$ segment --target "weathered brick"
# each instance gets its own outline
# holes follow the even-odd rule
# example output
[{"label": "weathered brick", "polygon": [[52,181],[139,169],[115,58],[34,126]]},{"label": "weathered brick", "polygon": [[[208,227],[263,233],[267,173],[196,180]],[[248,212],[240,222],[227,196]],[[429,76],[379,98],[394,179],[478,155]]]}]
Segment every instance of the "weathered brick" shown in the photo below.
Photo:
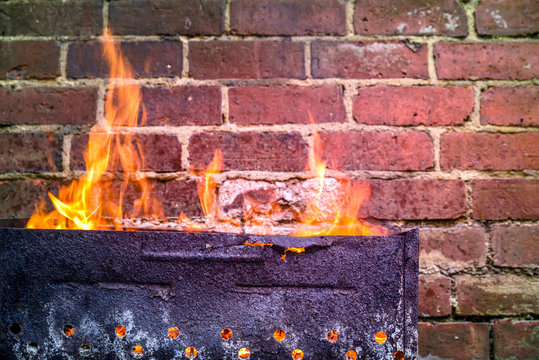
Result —
[{"label": "weathered brick", "polygon": [[345,2],[337,0],[314,0],[310,1],[298,0],[272,0],[261,2],[257,0],[232,0],[230,4],[230,24],[232,33],[251,35],[255,34],[260,35],[344,35],[346,31],[346,25]]},{"label": "weathered brick", "polygon": [[402,42],[365,42],[313,41],[311,45],[311,70],[313,78],[326,78],[330,77],[367,79],[372,78],[417,78],[424,79],[428,78],[427,69],[427,50],[426,46],[406,44]]},{"label": "weathered brick", "polygon": [[[146,214],[150,213],[161,220],[165,220],[166,218],[175,220],[182,212],[189,216],[197,217],[203,215],[198,196],[197,184],[196,180],[186,179],[179,179],[167,181],[148,179],[143,186],[148,186],[150,195],[145,201]],[[101,195],[105,197],[107,202],[119,205],[121,200],[123,214],[123,218],[131,218],[140,219],[142,215],[139,201],[143,192],[142,183],[134,182],[125,183],[117,180],[109,181],[104,180],[100,183],[102,191]],[[109,209],[105,206],[104,211],[108,217],[113,217],[117,214],[108,213]]]},{"label": "weathered brick", "polygon": [[213,133],[197,133],[190,138],[189,147],[189,161],[191,166],[196,169],[205,169],[213,157],[215,149],[221,149],[223,156],[223,170],[254,170],[277,171],[299,171],[304,169],[307,159],[307,147],[299,133],[258,133],[254,132],[234,133],[215,132]]},{"label": "weathered brick", "polygon": [[419,278],[418,301],[418,315],[424,317],[432,317],[447,316],[451,314],[450,296],[451,292],[451,279],[447,277],[439,275],[420,275]]},{"label": "weathered brick", "polygon": [[145,125],[154,126],[165,126],[169,125],[173,126],[186,125],[218,125],[222,123],[221,110],[221,92],[218,86],[175,86],[173,87],[144,87],[141,89],[142,99],[147,115],[147,119]]},{"label": "weathered brick", "polygon": [[419,356],[424,359],[489,359],[489,323],[476,323],[464,322],[462,323],[439,323],[435,324],[427,323],[418,323],[418,338]]},{"label": "weathered brick", "polygon": [[534,34],[539,32],[539,3],[535,0],[482,0],[479,4],[475,12],[476,29],[478,34],[483,35],[506,35],[504,36]]},{"label": "weathered brick", "polygon": [[424,170],[433,166],[433,147],[432,142],[428,134],[420,132],[397,132],[385,131],[383,132],[329,132],[320,134],[322,146],[322,158],[326,160],[328,168],[350,170]]},{"label": "weathered brick", "polygon": [[494,356],[498,360],[527,359],[532,360],[537,358],[539,347],[539,321],[521,321],[509,319],[503,319],[494,321],[493,330]]},{"label": "weathered brick", "polygon": [[375,86],[375,87],[360,88],[358,96],[353,100],[353,115],[358,123],[381,125],[397,125],[401,126],[414,125],[441,126],[456,125],[462,125],[473,110],[473,89],[469,87],[450,86],[446,87],[405,87]]},{"label": "weathered brick", "polygon": [[475,180],[473,186],[473,210],[474,218],[485,220],[520,219],[529,219],[534,220],[539,219],[539,180],[515,179],[492,179],[488,180]]},{"label": "weathered brick", "polygon": [[0,125],[23,124],[91,124],[96,121],[96,110],[97,92],[95,88],[40,87],[36,88],[24,88],[13,90],[6,88],[0,88]]},{"label": "weathered brick", "polygon": [[199,201],[198,192],[197,181],[193,179],[175,179],[177,180],[165,181],[155,181],[153,187],[152,196],[161,203],[163,211],[166,217],[174,219],[177,219],[182,212],[190,217],[200,217],[204,215]]},{"label": "weathered brick", "polygon": [[442,79],[496,79],[523,80],[539,77],[539,42],[506,42],[460,43],[453,42],[449,43],[437,43],[434,47],[436,66],[438,77]]},{"label": "weathered brick", "polygon": [[465,185],[462,181],[452,180],[418,180],[401,179],[397,180],[369,180],[372,190],[371,199],[362,212],[375,218],[382,219],[408,219],[412,220],[431,219],[452,219],[464,216],[466,209],[466,202]]},{"label": "weathered brick", "polygon": [[[131,65],[133,70],[133,76],[137,78],[152,77],[172,77],[181,75],[182,67],[182,46],[181,42],[175,41],[166,41],[162,42],[150,41],[137,41],[133,42],[123,42],[119,44],[123,55]],[[91,41],[89,42],[74,42],[69,45],[67,57],[67,76],[71,78],[90,78],[109,77],[110,68],[103,56],[103,48],[101,42]]]},{"label": "weathered brick", "polygon": [[41,133],[5,133],[0,135],[0,172],[29,172],[52,171],[62,171],[62,139],[56,135]]},{"label": "weathered brick", "polygon": [[102,12],[103,4],[103,0],[77,0],[67,1],[31,0],[29,1],[4,1],[0,2],[0,34],[7,36],[27,35],[42,36],[59,35],[68,36],[97,35],[101,33],[103,26],[102,22],[103,16]]},{"label": "weathered brick", "polygon": [[454,132],[443,134],[441,138],[441,166],[445,169],[465,169],[488,170],[516,170],[539,169],[539,133],[496,134],[490,133],[475,133]]},{"label": "weathered brick", "polygon": [[503,275],[485,275],[481,276],[459,275],[455,277],[456,282],[457,300],[457,313],[460,315],[510,315],[524,313],[538,313],[539,307],[537,289],[539,285],[539,279],[526,276],[520,276],[509,274]]},{"label": "weathered brick", "polygon": [[420,1],[414,0],[400,1],[396,3],[392,0],[358,0],[356,4],[354,18],[355,31],[359,34],[370,35],[388,34],[426,35],[467,36],[467,16],[459,2],[454,0],[430,0]]},{"label": "weathered brick", "polygon": [[490,88],[483,92],[481,98],[481,124],[488,124],[514,126],[539,126],[539,87],[535,86],[528,86],[526,87],[496,87]]},{"label": "weathered brick", "polygon": [[343,99],[343,88],[335,85],[323,85],[321,86],[290,86],[268,87],[259,86],[241,87],[234,87],[229,90],[229,115],[230,121],[241,125],[258,124],[285,124],[289,123],[304,124],[310,123],[309,113],[316,123],[331,122],[344,122],[346,117]]},{"label": "weathered brick", "polygon": [[[139,169],[141,171],[153,171],[158,172],[177,171],[181,170],[181,145],[176,135],[154,134],[138,134],[131,137],[131,142],[135,150],[141,148],[144,160],[144,166]],[[88,144],[88,135],[73,136],[71,149],[70,166],[72,170],[85,170],[85,165],[84,154],[86,153]],[[122,171],[122,167],[119,158],[112,156],[109,161],[108,171]],[[107,135],[94,134],[98,138],[102,137],[104,142]],[[111,152],[115,151],[114,141],[111,148]],[[121,136],[122,141],[126,141],[125,137]],[[142,156],[137,151],[137,156]]]},{"label": "weathered brick", "polygon": [[483,266],[486,264],[487,246],[487,236],[485,232],[482,228],[452,228],[448,229],[423,229],[420,233],[420,267],[426,269],[440,267],[445,270],[454,269],[459,269],[474,266]]},{"label": "weathered brick", "polygon": [[304,59],[304,44],[298,42],[284,41],[190,41],[189,46],[189,70],[192,77],[200,79],[237,78],[241,79],[250,78],[305,78]]},{"label": "weathered brick", "polygon": [[109,11],[109,22],[113,33],[120,35],[217,35],[222,33],[224,28],[224,12],[225,2],[221,0],[206,0],[202,2],[195,0],[116,0],[110,2]]},{"label": "weathered brick", "polygon": [[494,253],[494,264],[501,266],[517,267],[522,266],[539,266],[539,226],[499,226],[494,228],[492,235],[492,246]]},{"label": "weathered brick", "polygon": [[0,79],[47,79],[54,78],[60,75],[60,43],[56,41],[47,41],[49,40],[37,41],[0,41]]},{"label": "weathered brick", "polygon": [[14,181],[0,181],[0,202],[3,206],[0,206],[0,219],[28,219],[35,211],[37,206],[43,201],[45,205],[45,209],[52,210],[53,206],[47,193],[50,192],[58,196],[59,183],[53,181],[39,180],[18,180]]}]

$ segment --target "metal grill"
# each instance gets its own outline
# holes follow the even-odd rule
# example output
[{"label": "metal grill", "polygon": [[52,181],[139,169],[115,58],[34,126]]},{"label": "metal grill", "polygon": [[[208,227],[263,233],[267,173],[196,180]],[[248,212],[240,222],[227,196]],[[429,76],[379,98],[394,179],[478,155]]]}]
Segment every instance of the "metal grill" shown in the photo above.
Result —
[{"label": "metal grill", "polygon": [[[238,359],[248,355],[252,359],[324,359],[354,359],[354,351],[359,359],[393,359],[403,353],[406,359],[417,359],[417,335],[418,230],[382,237],[333,236],[304,238],[206,233],[88,231],[10,229],[0,229],[1,304],[0,315],[0,351],[3,359],[77,359],[82,358],[105,359],[186,359],[196,354],[196,359]],[[286,252],[286,261],[280,258],[291,246],[305,248],[303,253]],[[246,245],[247,243],[272,244],[263,247]]]}]

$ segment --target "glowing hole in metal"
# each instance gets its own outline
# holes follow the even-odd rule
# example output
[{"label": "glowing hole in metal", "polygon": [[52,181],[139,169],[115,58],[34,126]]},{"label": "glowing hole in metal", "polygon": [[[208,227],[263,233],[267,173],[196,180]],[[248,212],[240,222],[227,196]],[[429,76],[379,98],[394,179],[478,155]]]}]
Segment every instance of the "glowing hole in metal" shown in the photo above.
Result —
[{"label": "glowing hole in metal", "polygon": [[296,360],[301,359],[303,359],[304,355],[304,353],[303,351],[299,349],[295,349],[292,353],[292,358]]},{"label": "glowing hole in metal", "polygon": [[251,354],[249,349],[244,347],[238,351],[238,356],[243,359],[247,359],[249,358]]},{"label": "glowing hole in metal", "polygon": [[284,340],[286,336],[286,335],[285,331],[281,329],[277,329],[274,333],[273,336],[275,340],[279,341],[279,342]]},{"label": "glowing hole in metal", "polygon": [[74,327],[71,325],[64,325],[63,328],[63,333],[68,337],[73,335],[74,333]]},{"label": "glowing hole in metal", "polygon": [[357,355],[356,351],[352,350],[350,350],[345,354],[346,360],[355,360],[357,359]]},{"label": "glowing hole in metal", "polygon": [[385,343],[387,339],[387,334],[382,331],[380,331],[375,334],[375,341],[380,344],[381,344]]},{"label": "glowing hole in metal", "polygon": [[170,327],[168,331],[168,336],[173,339],[176,339],[179,335],[179,329],[176,327]]},{"label": "glowing hole in metal", "polygon": [[186,348],[185,352],[186,356],[190,359],[194,359],[197,355],[198,354],[197,349],[191,346],[191,347]]},{"label": "glowing hole in metal", "polygon": [[335,343],[338,339],[338,332],[334,330],[332,330],[328,332],[327,337],[328,341],[332,342],[330,343]]},{"label": "glowing hole in metal", "polygon": [[393,358],[396,360],[404,360],[404,353],[401,351],[397,351],[393,354]]},{"label": "glowing hole in metal", "polygon": [[142,346],[138,345],[137,345],[133,347],[132,353],[134,358],[137,359],[141,359],[143,356],[143,350]]},{"label": "glowing hole in metal", "polygon": [[224,328],[221,332],[221,336],[223,340],[227,340],[231,339],[232,335],[233,334],[231,329],[227,328]]},{"label": "glowing hole in metal", "polygon": [[123,326],[118,326],[117,328],[116,326],[115,332],[118,337],[123,338],[126,334],[126,328]]}]

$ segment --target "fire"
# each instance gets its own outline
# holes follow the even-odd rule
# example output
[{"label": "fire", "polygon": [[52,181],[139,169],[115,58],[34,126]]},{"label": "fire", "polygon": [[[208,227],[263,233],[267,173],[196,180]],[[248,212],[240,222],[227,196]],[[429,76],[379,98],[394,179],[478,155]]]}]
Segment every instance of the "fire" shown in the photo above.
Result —
[{"label": "fire", "polygon": [[[151,183],[141,172],[144,168],[144,152],[133,131],[139,121],[145,122],[146,114],[141,102],[140,86],[129,80],[133,78],[133,72],[130,65],[122,56],[120,49],[115,44],[110,33],[106,33],[103,40],[104,56],[110,65],[110,80],[106,98],[104,119],[91,129],[85,156],[86,170],[83,176],[61,189],[58,195],[48,194],[55,208],[52,212],[47,213],[42,203],[27,224],[28,228],[80,229],[109,229],[126,230],[125,220],[141,218],[159,220],[165,219],[160,203],[152,195]],[[306,208],[298,216],[300,223],[288,235],[296,236],[349,235],[384,235],[386,230],[360,219],[360,208],[371,196],[369,185],[355,182],[344,176],[338,179],[326,177],[326,164],[322,157],[322,142],[317,132],[311,114],[312,138],[306,169],[311,176],[306,196]],[[217,195],[218,179],[223,164],[223,153],[216,149],[213,159],[204,172],[191,172],[200,178],[198,192],[205,219],[204,223],[196,222],[182,212],[176,222],[186,231],[210,231],[223,223],[229,224],[229,231],[265,234],[276,234],[277,226],[273,220],[285,211],[275,199],[266,203],[260,203],[245,195],[243,221],[223,217],[219,212]],[[283,260],[288,252],[302,253],[306,248],[293,247],[285,250]],[[132,193],[138,194],[135,199],[126,204]],[[244,244],[252,246],[272,245],[257,243]],[[337,180],[338,186],[336,191],[329,183],[334,185]],[[329,199],[327,193],[333,191]],[[126,213],[126,207],[132,209]]]},{"label": "fire", "polygon": [[[110,64],[110,79],[105,105],[105,115],[103,121],[92,128],[89,136],[87,150],[85,154],[86,171],[84,175],[67,186],[61,188],[58,197],[48,194],[56,210],[49,213],[45,212],[44,205],[40,205],[27,224],[28,228],[78,229],[87,230],[113,227],[118,230],[124,229],[121,219],[142,217],[151,218],[163,218],[160,204],[151,197],[151,186],[148,180],[140,175],[140,171],[144,166],[144,156],[140,145],[137,141],[133,132],[119,132],[123,129],[137,127],[141,98],[139,85],[124,84],[124,80],[133,78],[133,72],[128,62],[122,57],[120,49],[116,47],[110,33],[106,33],[103,40],[104,56]],[[138,189],[139,197],[133,201],[132,210],[128,215],[124,214],[124,198],[129,185]],[[120,175],[120,179],[110,178],[109,171],[117,171]],[[141,122],[145,122],[145,114],[143,109]]]}]

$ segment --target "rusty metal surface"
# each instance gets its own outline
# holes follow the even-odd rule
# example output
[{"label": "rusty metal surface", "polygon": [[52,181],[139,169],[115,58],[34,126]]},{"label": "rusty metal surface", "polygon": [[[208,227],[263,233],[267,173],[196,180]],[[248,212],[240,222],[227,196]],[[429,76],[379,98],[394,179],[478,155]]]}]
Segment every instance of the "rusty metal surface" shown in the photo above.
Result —
[{"label": "rusty metal surface", "polygon": [[[337,236],[302,238],[275,236],[158,232],[69,231],[16,229],[0,229],[0,359],[133,359],[132,349],[136,345],[143,346],[143,359],[187,359],[185,349],[191,345],[198,350],[197,359],[238,359],[238,350],[243,347],[250,348],[250,359],[292,359],[292,351],[297,348],[303,351],[306,359],[345,359],[345,353],[353,348],[358,354],[358,359],[392,359],[395,351],[404,351],[407,359],[415,359],[417,351],[418,230],[385,237],[365,237]],[[279,258],[289,246],[305,247],[305,254],[287,253],[286,262]],[[283,342],[273,339],[274,330],[281,328],[287,333]],[[383,345],[374,341],[377,331],[387,332],[387,340]],[[224,341],[219,334],[223,328],[230,328],[233,333],[231,340]],[[171,339],[166,331],[174,325],[181,332],[176,339]],[[339,337],[333,344],[326,339],[329,330],[337,330]],[[118,325],[126,326],[127,334],[122,339],[114,333]],[[263,248],[243,245],[246,241],[274,244]],[[72,336],[65,336],[63,325],[72,325],[74,329]]]}]

